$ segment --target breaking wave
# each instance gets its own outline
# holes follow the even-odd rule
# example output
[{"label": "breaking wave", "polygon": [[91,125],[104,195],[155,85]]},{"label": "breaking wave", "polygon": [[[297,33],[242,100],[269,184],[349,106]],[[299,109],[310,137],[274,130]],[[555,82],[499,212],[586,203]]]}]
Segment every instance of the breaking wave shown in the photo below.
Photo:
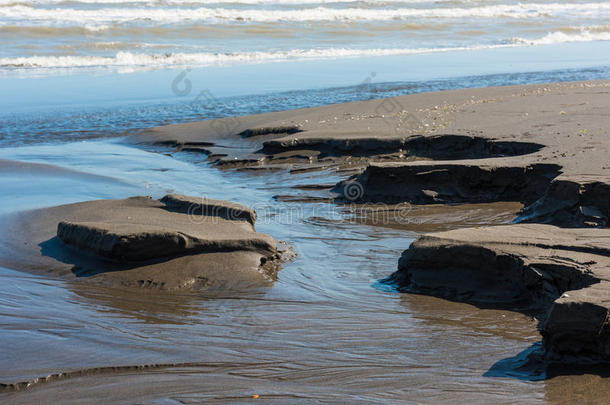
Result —
[{"label": "breaking wave", "polygon": [[51,21],[55,23],[100,24],[123,22],[161,23],[208,22],[212,23],[241,21],[256,22],[269,22],[286,21],[301,22],[324,21],[374,21],[405,20],[413,18],[447,18],[451,19],[470,17],[499,18],[497,17],[520,19],[567,13],[571,16],[594,16],[601,17],[610,11],[610,1],[601,3],[564,3],[499,5],[457,8],[399,8],[395,9],[359,8],[336,8],[320,7],[300,9],[237,9],[200,7],[192,9],[178,8],[110,8],[88,9],[62,8],[37,8],[21,5],[0,8],[0,18],[6,21],[15,20],[33,22]]},{"label": "breaking wave", "polygon": [[155,54],[124,52],[119,52],[112,56],[37,56],[10,58],[0,58],[0,68],[71,68],[94,67],[133,67],[196,66],[225,65],[239,63],[254,63],[306,59],[328,59],[373,56],[387,56],[490,49],[523,46],[542,45],[573,42],[596,41],[610,40],[610,31],[594,32],[583,30],[577,33],[553,32],[537,39],[514,38],[501,44],[454,47],[428,48],[392,48],[360,49],[340,48],[318,49],[297,49],[285,51],[269,52],[245,52],[223,53],[200,52],[196,53],[169,53]]}]

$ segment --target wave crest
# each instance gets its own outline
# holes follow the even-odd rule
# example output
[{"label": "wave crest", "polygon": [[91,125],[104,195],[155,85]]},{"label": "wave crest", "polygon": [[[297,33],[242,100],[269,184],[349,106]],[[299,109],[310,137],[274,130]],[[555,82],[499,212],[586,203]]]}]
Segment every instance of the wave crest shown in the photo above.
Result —
[{"label": "wave crest", "polygon": [[323,21],[375,21],[404,20],[412,18],[462,18],[471,17],[494,18],[531,18],[559,14],[569,14],[573,16],[592,16],[602,17],[604,13],[610,12],[610,1],[600,3],[578,3],[572,4],[560,3],[501,5],[458,8],[398,8],[394,9],[384,8],[335,8],[321,7],[285,10],[208,8],[202,7],[193,9],[175,8],[111,8],[89,9],[59,8],[52,9],[31,7],[22,5],[0,8],[0,18],[11,21],[50,21],[54,23],[101,24],[124,22],[155,23],[178,23],[209,22],[216,23],[241,21],[256,22],[272,22],[283,21],[300,22]]},{"label": "wave crest", "polygon": [[198,53],[173,53],[157,54],[135,53],[125,51],[119,52],[114,56],[107,57],[101,56],[38,56],[7,58],[0,58],[0,69],[31,68],[70,68],[103,67],[125,68],[148,67],[156,68],[162,67],[225,65],[239,63],[255,63],[307,59],[330,59],[373,56],[393,56],[415,54],[476,50],[561,43],[610,40],[610,32],[606,31],[594,32],[584,30],[580,32],[571,34],[559,31],[550,33],[541,38],[535,39],[514,38],[507,43],[491,45],[481,45],[439,48],[389,48],[361,49],[339,48],[317,49],[296,49],[285,51],[270,52]]},{"label": "wave crest", "polygon": [[579,33],[569,33],[558,31],[550,33],[541,38],[535,39],[513,38],[513,43],[517,44],[532,45],[545,45],[562,43],[579,42],[606,41],[610,41],[610,32],[594,32],[584,29]]}]

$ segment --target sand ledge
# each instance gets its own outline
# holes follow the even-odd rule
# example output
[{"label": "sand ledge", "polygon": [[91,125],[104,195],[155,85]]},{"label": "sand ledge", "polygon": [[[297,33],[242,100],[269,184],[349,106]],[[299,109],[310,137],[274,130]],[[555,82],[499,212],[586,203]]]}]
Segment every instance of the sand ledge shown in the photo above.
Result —
[{"label": "sand ledge", "polygon": [[[134,197],[122,200],[98,200],[60,206],[26,212],[18,215],[10,224],[9,231],[13,235],[12,248],[19,253],[20,261],[12,259],[15,255],[0,255],[0,263],[8,267],[40,273],[48,268],[57,275],[110,285],[171,291],[188,290],[228,289],[267,285],[274,280],[283,260],[289,256],[270,236],[256,232],[251,222],[256,216],[253,210],[239,204],[177,195],[168,195],[160,200],[144,197]],[[186,212],[178,209],[191,201],[192,209]]]},{"label": "sand ledge", "polygon": [[525,312],[534,311],[541,322],[540,327],[548,359],[555,361],[610,361],[610,326],[607,322],[610,311],[607,293],[610,289],[610,229],[569,229],[537,224],[518,224],[503,226],[471,228],[425,235],[417,239],[400,257],[398,269],[387,281],[395,283],[403,290],[442,296],[454,300],[468,302],[484,307],[502,307]]}]

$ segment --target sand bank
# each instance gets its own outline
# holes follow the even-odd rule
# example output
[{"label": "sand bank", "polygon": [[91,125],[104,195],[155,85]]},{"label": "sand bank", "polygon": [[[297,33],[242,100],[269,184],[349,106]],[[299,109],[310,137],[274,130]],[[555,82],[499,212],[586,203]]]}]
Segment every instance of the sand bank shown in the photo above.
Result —
[{"label": "sand bank", "polygon": [[484,307],[503,307],[526,312],[531,311],[541,320],[541,332],[549,361],[610,360],[608,318],[610,304],[607,298],[610,290],[610,229],[569,229],[537,224],[519,224],[502,226],[470,228],[424,235],[415,241],[399,260],[399,270],[387,280],[396,283],[401,290],[442,296],[453,300],[469,302]]},{"label": "sand bank", "polygon": [[8,240],[0,256],[2,266],[38,272],[50,271],[57,275],[80,278],[111,285],[167,290],[203,290],[215,288],[235,288],[239,286],[268,284],[274,280],[281,261],[276,242],[270,236],[256,232],[254,228],[256,213],[247,207],[229,202],[177,195],[168,195],[158,201],[148,197],[136,197],[120,200],[97,200],[24,212],[8,219]]}]

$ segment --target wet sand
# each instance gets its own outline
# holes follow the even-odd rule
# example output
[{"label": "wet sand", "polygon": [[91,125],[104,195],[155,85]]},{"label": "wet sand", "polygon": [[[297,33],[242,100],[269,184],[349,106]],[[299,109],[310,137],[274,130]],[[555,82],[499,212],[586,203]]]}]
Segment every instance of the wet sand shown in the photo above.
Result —
[{"label": "wet sand", "polygon": [[[488,309],[428,296],[399,292],[380,281],[396,270],[399,256],[420,233],[481,225],[500,225],[514,220],[527,199],[459,205],[422,205],[382,206],[391,213],[378,218],[360,210],[332,186],[346,180],[349,175],[362,173],[367,164],[402,159],[408,164],[430,163],[433,156],[410,156],[402,152],[391,153],[368,140],[354,149],[341,142],[329,150],[315,142],[305,143],[311,152],[305,160],[300,149],[287,150],[289,158],[279,165],[276,149],[269,159],[260,138],[303,137],[306,133],[242,133],[248,129],[271,126],[284,130],[295,111],[270,116],[240,119],[242,125],[220,145],[212,143],[204,130],[213,122],[155,129],[127,141],[159,154],[157,160],[146,160],[147,170],[164,173],[166,183],[150,191],[158,199],[170,187],[191,195],[194,189],[213,198],[223,198],[258,206],[257,230],[290,243],[298,254],[294,262],[287,263],[271,287],[254,287],[227,294],[174,294],[111,287],[49,275],[31,275],[4,269],[0,273],[5,280],[0,314],[7,346],[14,348],[5,354],[0,381],[9,384],[1,395],[10,403],[77,402],[86,397],[92,402],[183,402],[250,403],[253,394],[270,403],[394,403],[398,402],[435,403],[461,402],[474,403],[599,403],[610,389],[603,368],[557,370],[536,368],[527,362],[529,353],[539,350],[541,338],[535,318],[519,312]],[[538,143],[538,136],[517,136],[523,117],[511,109],[509,101],[487,123],[497,123],[493,137],[509,142]],[[588,161],[561,166],[575,174],[583,165],[604,167],[600,160],[607,146],[601,133],[590,130],[597,137],[581,145]],[[581,89],[595,89],[583,97],[601,97],[606,81],[586,86],[579,84],[554,84],[547,87],[574,89],[577,105],[561,107],[583,118]],[[471,92],[486,100],[525,92],[535,98],[538,92],[528,88],[474,89],[459,94],[462,99]],[[556,152],[551,145],[533,153],[503,158],[522,166],[546,157],[552,165],[561,145],[558,141]],[[474,153],[486,152],[485,160],[507,151],[475,140],[460,149],[469,160]],[[359,103],[302,112],[321,121],[341,110],[360,117]],[[208,148],[217,148],[240,169],[265,168],[264,172],[245,170],[218,171],[215,167],[230,167],[208,156]],[[453,92],[418,95],[413,102],[434,104],[457,95]],[[446,124],[447,133],[460,132],[461,117],[473,114],[463,108]],[[336,199],[340,204],[307,201],[308,197]],[[114,184],[108,192],[122,198],[123,185]],[[67,373],[39,383],[34,378],[62,372]],[[561,127],[570,133],[578,129],[573,121]],[[67,152],[45,150],[45,159]],[[115,151],[130,156],[130,147],[122,145]],[[176,160],[187,162],[179,170],[170,163]],[[304,170],[319,164],[327,165],[330,169]],[[298,196],[293,203],[273,197]],[[362,121],[346,130],[363,131]],[[473,103],[474,109],[498,103]],[[75,191],[73,201],[88,199]],[[372,119],[380,125],[387,125],[381,116]],[[507,116],[509,121],[500,123],[497,115]],[[228,181],[224,188],[208,185]],[[480,130],[471,118],[472,131]],[[422,104],[424,114],[434,114]],[[29,150],[28,160],[37,153]],[[61,189],[68,196],[69,186]]]},{"label": "wet sand", "polygon": [[[339,194],[335,200],[346,203],[446,204],[520,202],[525,205],[518,220],[522,222],[544,223],[573,228],[606,227],[610,221],[610,168],[607,164],[610,117],[605,112],[610,106],[610,82],[596,81],[462,90],[403,96],[392,99],[376,100],[158,128],[145,131],[131,138],[132,142],[173,147],[178,151],[206,154],[211,162],[220,167],[295,169],[298,165],[320,169],[333,168],[339,173],[356,172],[331,189]],[[552,281],[562,287],[552,289],[549,316],[546,322],[555,322],[555,328],[545,328],[545,349],[565,362],[599,356],[601,361],[610,360],[604,322],[610,311],[599,286],[580,290],[586,285],[564,275],[570,282]],[[472,266],[487,266],[485,253],[477,256],[466,253],[480,248],[478,240],[462,233],[463,239],[448,236],[434,251],[433,256],[453,251],[454,243],[461,243],[460,248],[440,262],[426,264],[415,257],[423,252],[412,247],[407,252],[422,269],[421,273],[434,273],[439,280],[428,278],[426,283],[413,282],[409,269],[400,268],[396,278],[403,289],[434,291],[437,295],[454,297],[461,288],[460,278],[487,278],[479,272],[475,277],[467,266],[453,269],[454,255],[464,251],[464,262],[473,261]],[[516,230],[524,234],[516,244],[525,245],[528,239],[549,239],[548,227],[510,228],[484,228],[485,233],[495,233],[494,240],[501,240],[503,233]],[[565,318],[599,318],[595,325],[568,323],[556,323],[558,312]],[[519,276],[504,268],[501,259],[487,272],[497,278]],[[536,266],[564,266],[562,271],[582,274],[578,259],[571,265],[544,263],[531,267],[537,275]],[[583,230],[567,233],[574,239],[590,239],[590,231]],[[604,250],[606,239],[597,240],[592,249]],[[498,303],[506,300],[500,288],[496,289]],[[598,268],[596,281],[605,280],[605,272]],[[448,267],[452,271],[437,273],[435,266]],[[536,251],[524,254],[528,260],[536,256]],[[565,302],[563,295],[577,296]],[[484,289],[493,283],[485,282],[479,288]],[[543,278],[556,278],[542,271]],[[558,228],[555,232],[558,236],[566,234]],[[499,281],[498,287],[508,283]]]},{"label": "wet sand", "polygon": [[47,273],[53,272],[64,277],[81,278],[111,286],[169,290],[221,288],[225,290],[245,288],[252,284],[268,284],[275,278],[281,262],[276,243],[270,236],[254,231],[255,213],[246,207],[233,203],[171,194],[157,200],[147,197],[134,197],[116,200],[98,200],[29,211],[17,215],[6,221],[4,249],[0,252],[0,264],[9,267]]}]

